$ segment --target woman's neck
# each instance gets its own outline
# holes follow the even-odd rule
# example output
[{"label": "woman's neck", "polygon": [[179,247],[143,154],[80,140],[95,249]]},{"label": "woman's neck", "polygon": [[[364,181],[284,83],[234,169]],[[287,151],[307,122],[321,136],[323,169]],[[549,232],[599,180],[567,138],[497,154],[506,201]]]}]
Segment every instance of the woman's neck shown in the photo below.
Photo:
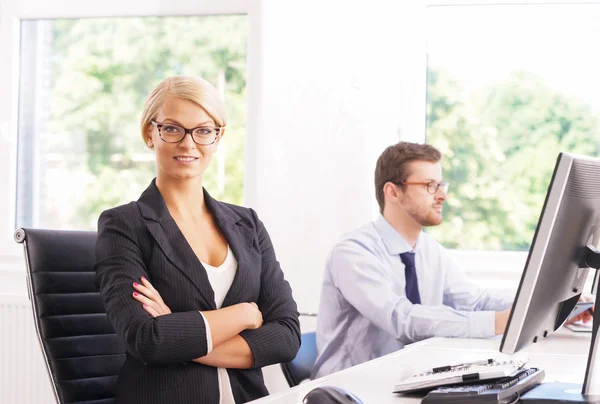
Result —
[{"label": "woman's neck", "polygon": [[165,180],[158,176],[156,180],[156,185],[160,192],[164,200],[171,215],[174,216],[192,218],[201,216],[206,211],[201,177],[183,180],[171,179]]}]

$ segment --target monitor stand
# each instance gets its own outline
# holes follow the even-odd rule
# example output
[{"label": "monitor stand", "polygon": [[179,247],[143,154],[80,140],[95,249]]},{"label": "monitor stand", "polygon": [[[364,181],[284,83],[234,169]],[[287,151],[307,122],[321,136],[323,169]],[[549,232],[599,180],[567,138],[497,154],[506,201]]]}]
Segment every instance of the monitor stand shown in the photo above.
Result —
[{"label": "monitor stand", "polygon": [[[519,402],[528,404],[569,403],[595,403],[600,404],[600,359],[600,341],[597,337],[600,324],[600,293],[595,293],[595,308],[599,309],[594,311],[591,341],[586,370],[585,379],[583,385],[579,384],[564,383],[554,382],[544,383],[528,392],[522,396]],[[594,247],[587,245],[581,267],[596,269],[596,281],[599,277],[600,261],[600,251]]]}]

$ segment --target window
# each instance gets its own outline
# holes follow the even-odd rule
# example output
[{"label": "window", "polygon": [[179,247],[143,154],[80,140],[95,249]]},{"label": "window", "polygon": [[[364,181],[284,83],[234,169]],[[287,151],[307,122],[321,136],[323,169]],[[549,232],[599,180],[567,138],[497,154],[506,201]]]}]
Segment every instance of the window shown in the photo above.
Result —
[{"label": "window", "polygon": [[596,156],[600,148],[600,56],[596,50],[600,31],[600,5],[586,4],[556,5],[537,5],[451,6],[432,6],[427,9],[428,42],[427,91],[427,142],[439,148],[444,154],[444,177],[451,183],[444,224],[428,230],[444,245],[450,248],[469,250],[505,250],[526,251],[530,246],[558,152],[568,152]]},{"label": "window", "polygon": [[143,145],[139,128],[140,114],[147,94],[163,78],[176,74],[201,76],[215,85],[225,100],[229,120],[227,133],[204,179],[204,186],[219,200],[241,204],[243,196],[244,161],[247,18],[244,14],[184,17],[146,17],[25,20],[21,22],[21,38],[18,137],[16,226],[68,229],[95,229],[99,214],[105,209],[137,199],[155,175],[154,154]]}]

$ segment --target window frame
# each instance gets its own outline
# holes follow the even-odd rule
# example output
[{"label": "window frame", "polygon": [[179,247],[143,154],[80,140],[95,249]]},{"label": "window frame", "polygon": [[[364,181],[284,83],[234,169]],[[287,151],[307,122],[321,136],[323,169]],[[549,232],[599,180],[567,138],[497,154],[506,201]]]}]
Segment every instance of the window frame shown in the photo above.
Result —
[{"label": "window frame", "polygon": [[[492,3],[486,0],[467,0],[458,2],[455,0],[416,0],[421,4],[416,10],[415,20],[419,24],[412,24],[416,27],[420,27],[419,36],[424,39],[420,51],[419,57],[413,59],[410,65],[411,71],[420,71],[424,72],[423,76],[426,77],[428,63],[427,58],[426,30],[427,8],[439,6],[488,6],[511,5],[521,6],[550,4],[555,5],[596,4],[600,4],[600,0],[586,1],[571,1],[523,0],[516,4],[514,0],[496,0]],[[407,99],[423,101],[419,105],[412,107],[415,113],[407,114],[404,121],[406,126],[413,128],[422,128],[415,133],[405,136],[401,136],[401,140],[412,141],[422,143],[426,141],[426,101],[427,81],[426,80],[416,80],[414,85],[407,86]]]},{"label": "window frame", "polygon": [[[488,282],[493,279],[499,280],[510,278],[520,279],[520,275],[523,269],[528,255],[528,251],[501,250],[497,251],[483,250],[479,251],[451,249],[450,253],[465,269],[468,275],[475,278],[484,276]],[[427,59],[426,31],[427,23],[427,8],[438,6],[487,6],[510,5],[524,6],[533,5],[557,5],[600,4],[600,1],[572,1],[524,0],[517,4],[512,0],[497,0],[492,3],[485,0],[468,0],[459,2],[455,0],[422,0],[415,20],[420,22],[418,34],[424,39],[420,57],[414,59],[411,67],[412,71],[423,71],[426,77],[428,64]],[[407,88],[407,99],[423,100],[420,105],[414,108],[413,113],[405,117],[409,122],[405,123],[408,127],[421,128],[416,134],[409,138],[401,136],[400,140],[404,140],[422,143],[426,142],[426,100],[427,84],[426,80],[417,80],[416,84]]]},{"label": "window frame", "polygon": [[[81,2],[73,0],[60,0],[56,2],[48,2],[41,0],[7,0],[0,5],[0,53],[7,58],[8,63],[0,63],[0,94],[6,95],[0,98],[0,172],[6,175],[0,175],[0,229],[0,265],[0,272],[13,268],[21,261],[22,249],[13,239],[16,213],[16,189],[18,125],[18,101],[20,73],[19,59],[20,55],[20,25],[22,20],[33,19],[84,18],[98,17],[173,16],[189,16],[239,14],[248,15],[249,31],[254,31],[249,27],[255,22],[251,16],[255,15],[258,6],[250,0],[217,0],[205,1],[183,0],[155,0],[151,2],[136,0],[127,1],[109,0],[95,3]],[[252,88],[247,89],[247,105],[252,105],[250,101],[253,94]],[[248,58],[253,47],[248,46]]]}]

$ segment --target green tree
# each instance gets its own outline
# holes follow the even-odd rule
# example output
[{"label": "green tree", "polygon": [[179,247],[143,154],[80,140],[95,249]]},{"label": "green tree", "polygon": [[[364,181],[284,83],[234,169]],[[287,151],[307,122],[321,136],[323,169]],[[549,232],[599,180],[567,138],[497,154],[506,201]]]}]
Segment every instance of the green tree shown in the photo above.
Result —
[{"label": "green tree", "polygon": [[[229,121],[221,147],[204,179],[204,186],[218,199],[241,204],[243,195],[245,118],[245,96],[247,16],[228,15],[199,17],[160,17],[56,20],[54,27],[50,126],[53,136],[47,143],[47,152],[62,156],[61,165],[70,169],[89,172],[94,179],[88,182],[82,193],[85,197],[78,202],[71,220],[71,227],[93,228],[101,211],[132,199],[131,191],[146,187],[155,173],[152,153],[146,149],[142,141],[139,126],[140,114],[147,95],[158,82],[170,75],[194,75],[203,77],[216,86],[225,99]],[[219,165],[224,165],[225,177],[219,170]],[[224,160],[224,164],[217,164],[216,160]]]},{"label": "green tree", "polygon": [[446,223],[428,230],[446,246],[459,249],[524,250],[529,248],[541,210],[557,156],[561,152],[596,155],[598,147],[598,117],[589,106],[552,89],[533,73],[514,72],[506,82],[498,83],[471,94],[466,92],[442,70],[432,69],[428,76],[428,102],[427,141],[442,150],[445,157],[442,163],[445,177],[451,184],[450,194],[444,214]]}]

